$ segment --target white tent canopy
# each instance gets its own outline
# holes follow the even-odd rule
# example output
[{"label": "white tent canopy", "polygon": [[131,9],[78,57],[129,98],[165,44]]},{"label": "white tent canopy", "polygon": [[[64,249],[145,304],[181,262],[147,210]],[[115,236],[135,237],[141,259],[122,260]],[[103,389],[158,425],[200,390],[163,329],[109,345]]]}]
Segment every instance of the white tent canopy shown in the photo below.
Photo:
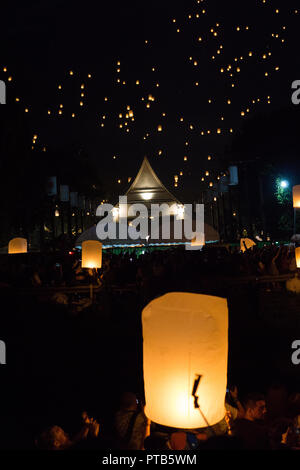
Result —
[{"label": "white tent canopy", "polygon": [[[110,239],[100,240],[103,244],[104,248],[106,246],[147,245],[153,245],[157,244],[161,245],[178,244],[190,243],[191,240],[186,239],[184,236],[180,239],[176,239],[171,236],[170,239],[165,239],[161,236],[158,239],[149,237],[148,239],[143,238],[134,240],[128,237],[127,239],[118,239],[119,228],[119,224],[116,222],[116,229],[117,239]],[[96,229],[96,225],[88,229],[80,235],[76,242],[76,246],[80,246],[83,241],[92,240],[99,240],[97,236]],[[220,240],[219,233],[211,226],[207,224],[204,224],[205,242],[217,242]],[[173,234],[172,225],[172,219],[170,222],[170,233]]]},{"label": "white tent canopy", "polygon": [[[127,210],[130,205],[137,203],[142,203],[148,208],[153,204],[167,204],[171,208],[178,205],[182,205],[178,199],[169,192],[160,180],[152,168],[146,156],[137,175],[130,187],[126,193],[127,199]],[[162,222],[160,218],[159,238],[151,238],[151,236],[141,239],[134,240],[129,237],[125,239],[120,239],[118,235],[119,233],[119,225],[116,218],[116,239],[108,239],[100,240],[104,246],[110,246],[159,245],[182,244],[191,242],[191,240],[185,238],[183,235],[181,239],[175,239],[172,235],[174,232],[174,220],[170,216],[170,237],[163,239],[161,228]],[[92,240],[98,240],[96,230],[96,226],[93,226],[80,235],[76,243],[78,247],[83,241]],[[215,242],[220,240],[218,232],[208,224],[204,224],[205,242]],[[150,232],[150,221],[148,218],[148,226]],[[172,214],[171,209],[169,214]]]}]

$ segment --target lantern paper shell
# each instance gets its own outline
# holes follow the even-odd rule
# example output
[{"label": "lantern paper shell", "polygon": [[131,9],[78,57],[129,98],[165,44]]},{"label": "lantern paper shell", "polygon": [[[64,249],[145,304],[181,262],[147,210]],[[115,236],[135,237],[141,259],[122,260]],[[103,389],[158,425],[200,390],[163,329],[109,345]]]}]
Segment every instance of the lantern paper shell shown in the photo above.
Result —
[{"label": "lantern paper shell", "polygon": [[187,429],[208,427],[198,409],[195,409],[192,393],[195,378],[197,374],[202,376],[196,394],[199,398],[198,403],[209,424],[213,425],[222,420],[225,414],[224,404],[225,400],[227,377],[228,331],[228,315],[227,300],[222,298],[198,294],[184,293],[169,293],[151,302],[145,307],[142,314],[143,334],[143,359],[146,406],[145,411],[147,417],[154,422],[166,426]]},{"label": "lantern paper shell", "polygon": [[297,268],[300,268],[300,247],[297,247],[295,250],[295,255]]},{"label": "lantern paper shell", "polygon": [[300,185],[297,185],[293,187],[293,207],[296,208],[300,208]]},{"label": "lantern paper shell", "polygon": [[10,241],[8,245],[8,253],[11,254],[23,253],[27,253],[27,240],[24,238],[15,238],[11,240]]},{"label": "lantern paper shell", "polygon": [[241,238],[240,241],[240,250],[243,252],[247,251],[246,250],[244,244],[245,243],[247,249],[249,249],[256,245],[256,243],[252,240],[248,238]]},{"label": "lantern paper shell", "polygon": [[82,268],[101,268],[102,266],[102,243],[98,241],[94,241],[88,240],[90,241],[86,241],[82,242],[82,262],[81,264]]}]

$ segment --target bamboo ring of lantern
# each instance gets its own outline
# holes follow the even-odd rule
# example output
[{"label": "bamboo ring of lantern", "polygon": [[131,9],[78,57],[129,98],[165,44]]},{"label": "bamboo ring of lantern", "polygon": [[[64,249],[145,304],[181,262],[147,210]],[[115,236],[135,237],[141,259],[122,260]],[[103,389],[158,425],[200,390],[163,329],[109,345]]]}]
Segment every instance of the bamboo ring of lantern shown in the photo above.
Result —
[{"label": "bamboo ring of lantern", "polygon": [[8,253],[10,254],[27,253],[27,239],[18,237],[16,238],[11,239],[8,245]]},{"label": "bamboo ring of lantern", "polygon": [[293,207],[296,208],[300,208],[300,185],[295,185],[297,186],[293,186]]},{"label": "bamboo ring of lantern", "polygon": [[82,268],[91,268],[89,269],[97,268],[101,268],[102,266],[102,243],[98,241],[89,240],[87,241],[82,242],[82,260],[81,264]]},{"label": "bamboo ring of lantern", "polygon": [[[184,429],[207,427],[206,419],[211,426],[223,419],[225,414],[224,402],[226,392],[227,372],[228,336],[228,316],[227,299],[199,294],[174,292],[165,295],[149,303],[142,312],[143,337],[143,364],[146,405],[145,412],[147,417],[151,420],[162,425]],[[192,394],[195,376],[202,376],[196,393],[201,412],[196,408]]]}]

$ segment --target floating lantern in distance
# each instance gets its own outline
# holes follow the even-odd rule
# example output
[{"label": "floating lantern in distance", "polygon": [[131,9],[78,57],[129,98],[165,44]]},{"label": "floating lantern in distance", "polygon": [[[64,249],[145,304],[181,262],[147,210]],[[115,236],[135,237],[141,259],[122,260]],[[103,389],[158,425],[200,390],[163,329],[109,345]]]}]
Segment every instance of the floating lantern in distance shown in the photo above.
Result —
[{"label": "floating lantern in distance", "polygon": [[[223,419],[225,412],[224,405],[227,377],[228,334],[228,312],[226,299],[199,294],[183,293],[169,293],[149,303],[142,312],[143,336],[143,362],[146,405],[145,412],[147,417],[153,421],[162,425],[184,429],[207,427],[206,419],[211,426]],[[201,412],[195,408],[194,399],[192,395],[194,382],[197,376],[201,377],[196,393]]]},{"label": "floating lantern in distance", "polygon": [[296,208],[300,208],[300,185],[295,185],[297,186],[293,186],[293,207]]},{"label": "floating lantern in distance", "polygon": [[97,268],[101,268],[102,266],[102,243],[98,241],[89,240],[87,241],[82,242],[82,260],[81,264],[82,268],[91,268],[89,269]]},{"label": "floating lantern in distance", "polygon": [[298,248],[295,248],[295,255],[297,268],[300,268],[300,247],[296,247]]},{"label": "floating lantern in distance", "polygon": [[10,241],[8,245],[8,253],[10,254],[27,253],[27,241],[25,238],[21,238],[17,237],[19,238],[14,238],[11,240]]}]

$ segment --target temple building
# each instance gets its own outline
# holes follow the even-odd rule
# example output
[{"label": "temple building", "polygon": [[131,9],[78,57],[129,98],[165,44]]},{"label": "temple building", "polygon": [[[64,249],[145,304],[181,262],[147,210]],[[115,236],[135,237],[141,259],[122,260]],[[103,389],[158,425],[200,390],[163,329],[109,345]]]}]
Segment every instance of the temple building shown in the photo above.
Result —
[{"label": "temple building", "polygon": [[[158,177],[151,166],[147,157],[145,157],[137,175],[133,182],[125,194],[127,200],[127,204],[121,204],[117,203],[112,210],[113,219],[116,224],[116,231],[117,235],[116,239],[109,239],[101,240],[103,244],[103,248],[117,247],[152,246],[163,246],[191,244],[191,240],[186,239],[183,234],[180,239],[174,237],[174,218],[180,219],[184,219],[184,204],[177,199],[164,185]],[[151,208],[153,204],[159,205],[163,208],[159,224],[161,225],[162,217],[169,217],[170,225],[170,236],[164,235],[159,229],[159,237],[151,239],[151,234],[135,241],[131,237],[123,238],[119,238],[119,222],[120,218],[127,218],[129,228],[132,222],[130,221],[138,216],[130,214],[129,209],[134,204],[142,204],[148,209],[148,221],[150,227],[152,217]],[[76,244],[78,247],[83,241],[90,240],[99,240],[96,231],[96,224],[80,235]],[[218,233],[214,228],[209,225],[204,223],[205,243],[210,242],[218,242],[220,238]]]}]

